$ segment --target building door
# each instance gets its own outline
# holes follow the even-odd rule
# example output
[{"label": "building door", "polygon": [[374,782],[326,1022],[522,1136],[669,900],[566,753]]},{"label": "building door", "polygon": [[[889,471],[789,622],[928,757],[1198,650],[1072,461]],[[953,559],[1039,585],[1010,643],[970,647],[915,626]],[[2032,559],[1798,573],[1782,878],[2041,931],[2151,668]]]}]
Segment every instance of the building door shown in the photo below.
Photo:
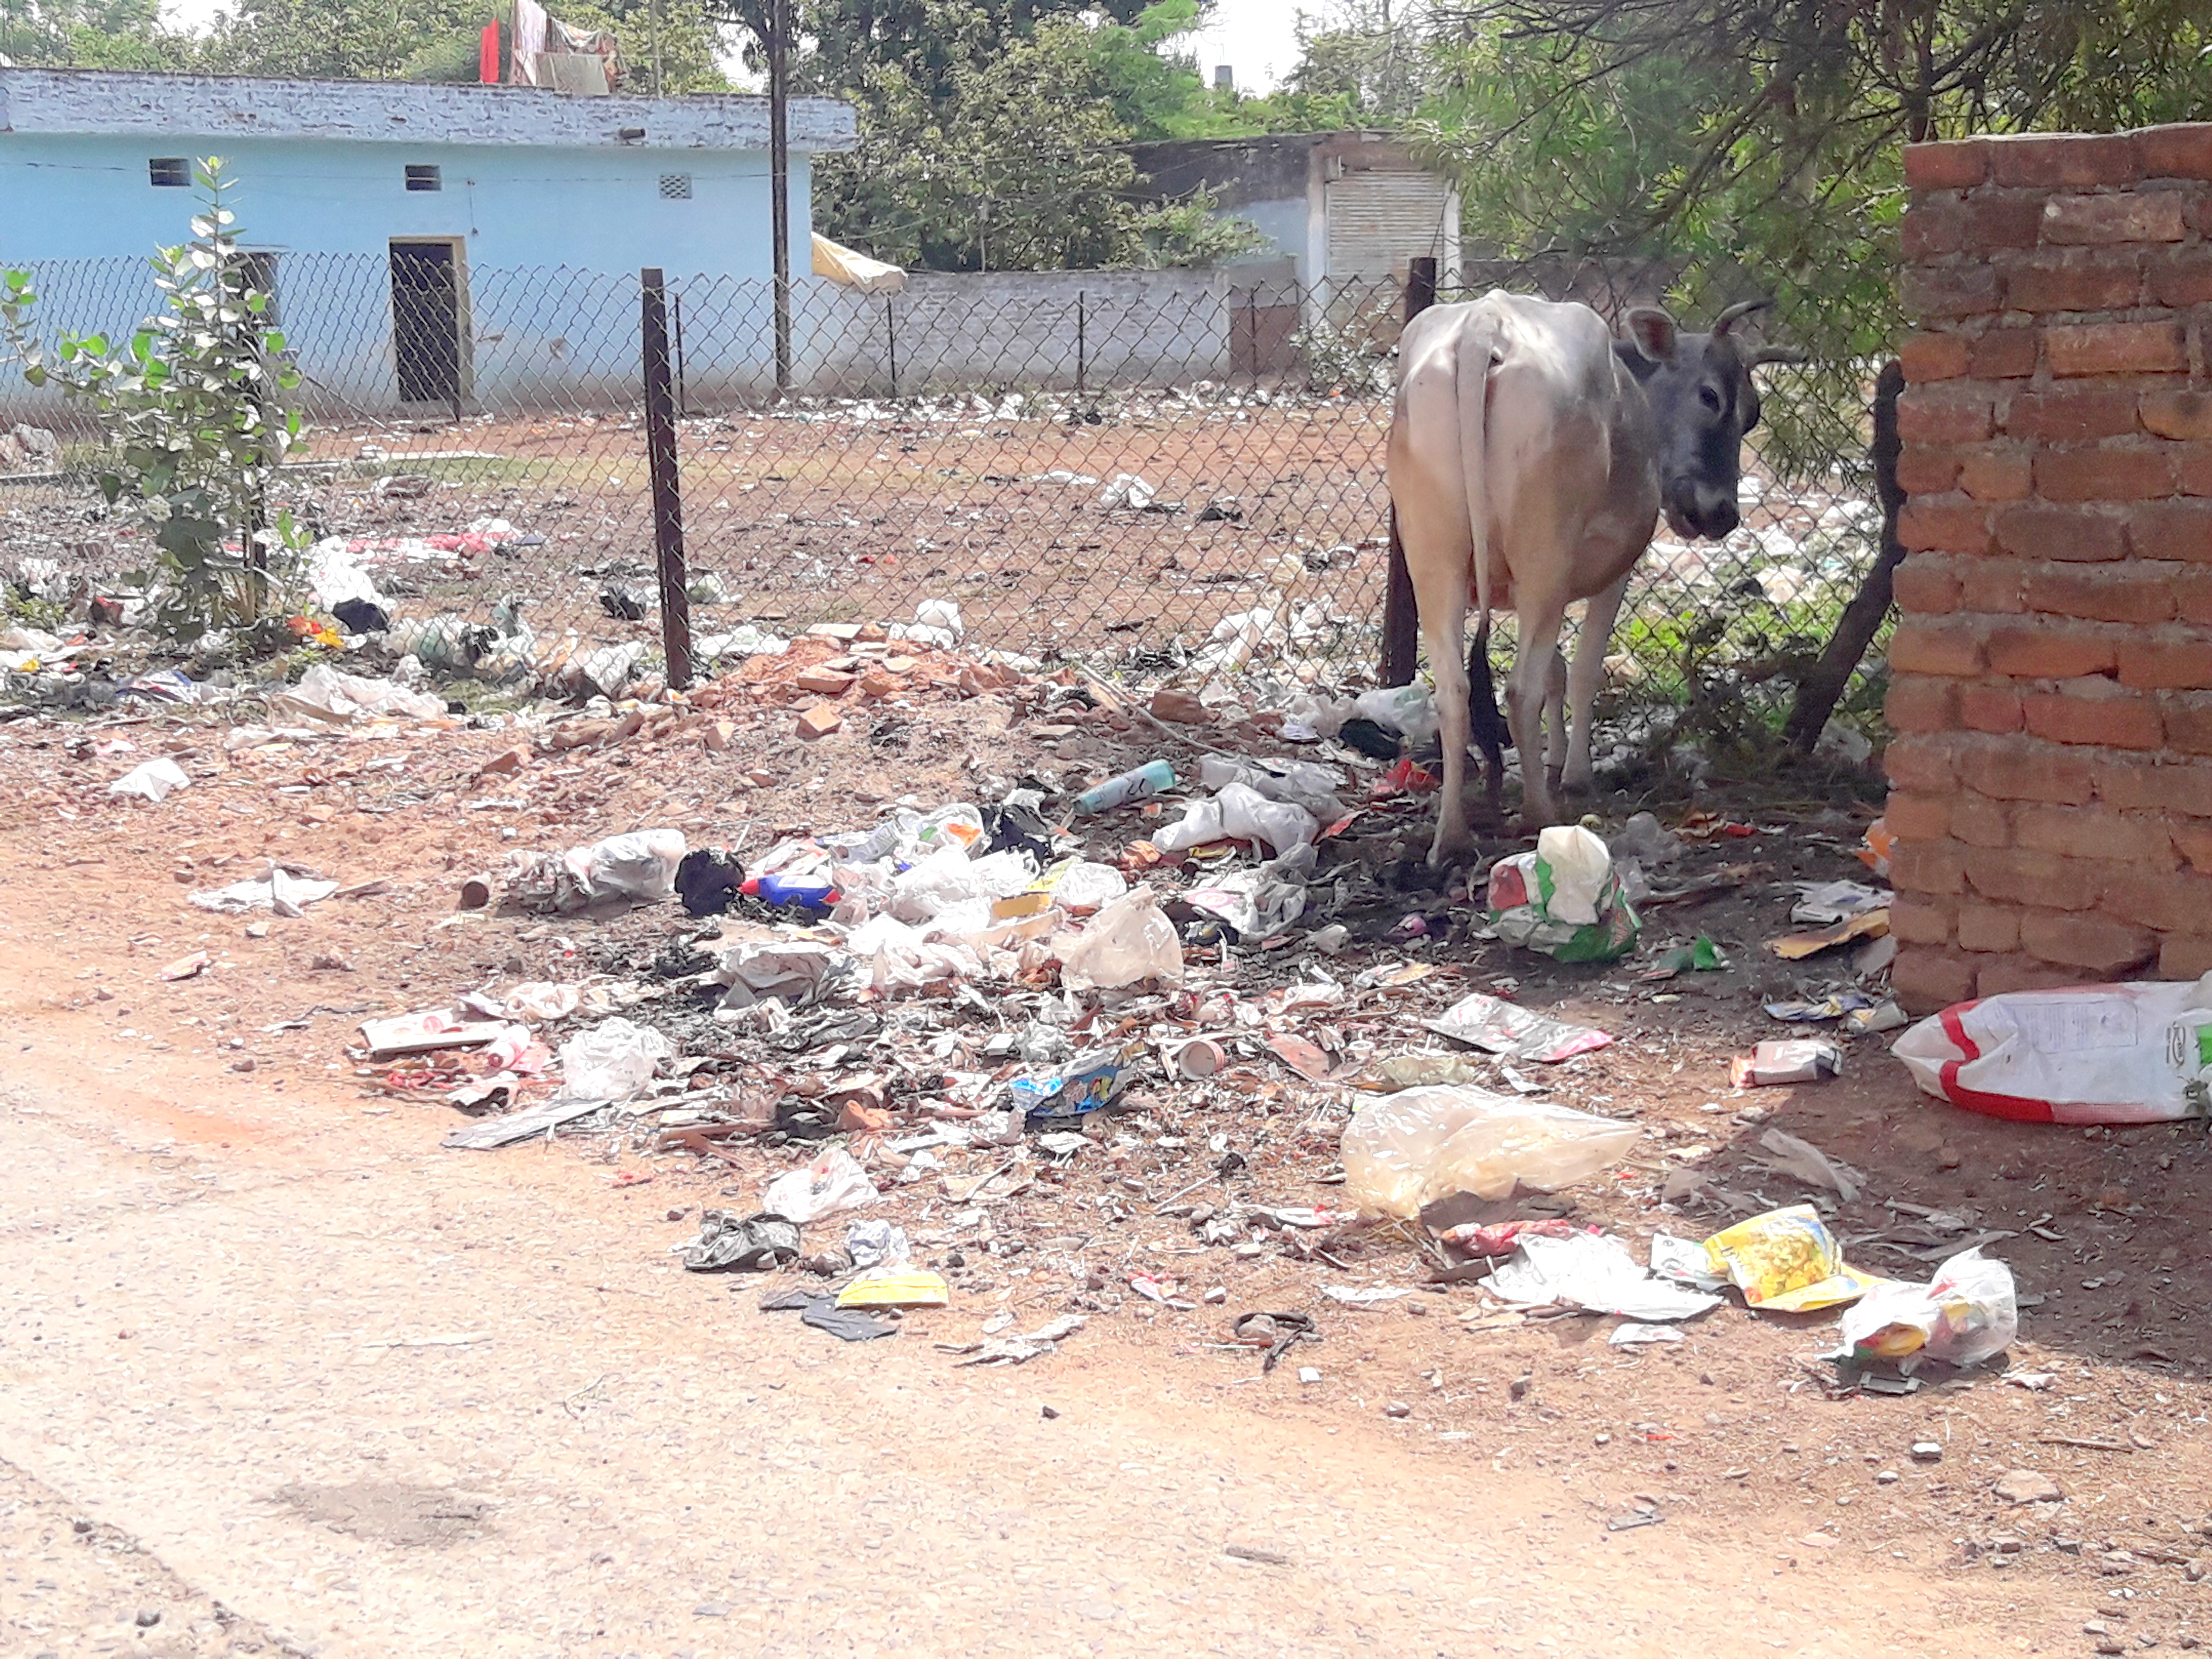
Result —
[{"label": "building door", "polygon": [[457,412],[464,393],[465,361],[461,276],[457,243],[447,240],[394,240],[390,246],[390,272],[395,360],[400,402],[447,404]]}]

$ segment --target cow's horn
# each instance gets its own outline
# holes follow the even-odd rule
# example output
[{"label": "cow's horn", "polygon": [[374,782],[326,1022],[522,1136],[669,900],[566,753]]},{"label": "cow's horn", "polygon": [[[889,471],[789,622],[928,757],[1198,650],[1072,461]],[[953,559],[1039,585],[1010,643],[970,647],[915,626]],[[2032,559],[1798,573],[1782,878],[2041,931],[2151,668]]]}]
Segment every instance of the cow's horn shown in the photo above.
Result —
[{"label": "cow's horn", "polygon": [[1810,362],[1808,355],[1797,349],[1783,346],[1764,346],[1758,349],[1751,357],[1749,367],[1773,364],[1802,365]]},{"label": "cow's horn", "polygon": [[1771,298],[1757,298],[1732,304],[1722,312],[1713,325],[1711,332],[1716,337],[1726,334],[1734,322],[1750,313],[1771,307],[1774,303]]}]

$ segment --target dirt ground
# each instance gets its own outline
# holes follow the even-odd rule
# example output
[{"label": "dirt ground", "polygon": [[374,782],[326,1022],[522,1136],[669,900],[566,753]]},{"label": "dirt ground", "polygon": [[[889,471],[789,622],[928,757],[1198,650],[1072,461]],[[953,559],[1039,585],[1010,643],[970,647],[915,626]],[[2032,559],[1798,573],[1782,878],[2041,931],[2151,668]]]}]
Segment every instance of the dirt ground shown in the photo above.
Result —
[{"label": "dirt ground", "polygon": [[[229,747],[234,710],[0,724],[0,999],[8,1043],[0,1214],[0,1629],[7,1652],[662,1654],[925,1651],[1607,1653],[2101,1652],[2196,1644],[2212,1548],[2203,1224],[2212,1194],[2202,1125],[2073,1131],[1984,1120],[1926,1100],[1870,1036],[1828,1083],[1735,1091],[1726,1060],[1783,1030],[1759,1004],[1850,982],[1846,963],[1771,957],[1797,879],[1856,876],[1867,787],[1832,775],[1709,788],[1697,802],[1590,802],[1607,830],[1647,803],[1750,828],[1692,842],[1664,880],[1713,879],[1711,896],[1650,908],[1639,955],[1613,967],[1565,968],[1476,936],[1480,914],[1420,866],[1432,796],[1372,802],[1322,853],[1328,914],[1353,932],[1343,952],[1193,945],[1181,992],[1118,1001],[1077,1034],[1216,1035],[1230,1063],[1203,1082],[1149,1074],[1068,1160],[1024,1158],[1018,1191],[980,1186],[1016,1149],[971,1146],[918,1169],[890,1143],[945,1115],[970,1077],[1022,1072],[985,1040],[1023,1030],[1051,988],[1035,979],[861,1005],[883,1024],[825,1060],[714,1022],[654,965],[773,930],[759,908],[694,923],[672,904],[553,917],[455,908],[460,882],[514,854],[657,824],[753,854],[787,833],[868,827],[891,801],[994,800],[1020,782],[1059,792],[1154,756],[1280,749],[1237,710],[1179,736],[1048,679],[994,686],[931,660],[816,744],[795,739],[790,672],[841,647],[812,641],[598,747],[556,747],[582,723],[399,726]],[[1339,1210],[1346,1070],[1435,1042],[1419,1022],[1476,988],[1605,1030],[1612,1046],[1534,1073],[1553,1098],[1638,1123],[1636,1155],[1559,1197],[1575,1221],[1697,1238],[1751,1210],[1818,1197],[1857,1265],[1917,1279],[1954,1244],[1985,1232],[2021,1291],[2021,1336],[1999,1364],[1891,1397],[1835,1388],[1832,1315],[1755,1316],[1733,1297],[1663,1346],[1610,1346],[1611,1318],[1527,1319],[1452,1281],[1413,1230],[1352,1221],[1202,1232],[1239,1205]],[[851,1137],[951,1305],[905,1315],[897,1340],[847,1346],[757,1304],[808,1274],[684,1274],[675,1263],[706,1207],[750,1212],[765,1182],[822,1148],[741,1134],[674,1146],[639,1118],[490,1153],[439,1148],[463,1116],[416,1071],[360,1060],[356,1022],[531,979],[643,988],[629,1016],[686,1036],[697,1095],[724,1108],[866,1075],[884,1088],[900,1130]],[[294,919],[209,915],[185,895],[257,872],[266,856],[320,870],[346,890]],[[1864,1173],[1851,1204],[1767,1168],[1757,1136],[1781,1126]],[[943,1351],[1071,1314],[1082,1328],[1018,1369],[961,1368]],[[1230,1332],[1248,1311],[1305,1313],[1316,1328],[1271,1371]],[[107,796],[107,781],[166,751],[195,781],[158,807]],[[1646,981],[1651,957],[1703,933],[1735,966]],[[1106,858],[1159,821],[1131,809],[1081,827]],[[2063,1496],[2015,1507],[1992,1487],[2016,1469],[2047,1474]],[[1322,1048],[1333,1075],[1310,1080],[1267,1045],[1291,1035]],[[1328,1287],[1405,1291],[1361,1309]],[[807,1230],[810,1253],[842,1237],[842,1218]],[[173,982],[162,967],[204,950],[210,965]],[[1703,1191],[1662,1201],[1686,1170]]]}]

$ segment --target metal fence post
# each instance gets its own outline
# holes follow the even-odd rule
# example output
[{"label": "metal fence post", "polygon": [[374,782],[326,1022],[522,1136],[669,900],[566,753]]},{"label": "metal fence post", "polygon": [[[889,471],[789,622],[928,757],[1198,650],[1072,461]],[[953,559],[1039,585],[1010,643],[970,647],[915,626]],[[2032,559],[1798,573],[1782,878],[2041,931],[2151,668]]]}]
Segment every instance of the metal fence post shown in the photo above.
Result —
[{"label": "metal fence post", "polygon": [[1078,353],[1075,381],[1075,388],[1079,393],[1084,392],[1087,369],[1086,315],[1086,295],[1079,289],[1076,301],[1077,341]]},{"label": "metal fence post", "polygon": [[[1385,687],[1409,684],[1414,678],[1419,653],[1419,628],[1417,606],[1393,506],[1390,510],[1389,573],[1385,599],[1378,680]],[[1431,255],[1411,259],[1404,298],[1404,319],[1407,323],[1436,302],[1438,261]]]},{"label": "metal fence post", "polygon": [[661,617],[670,688],[688,690],[694,678],[665,278],[659,267],[641,270],[643,402]]},{"label": "metal fence post", "polygon": [[887,294],[885,300],[886,330],[888,356],[889,396],[897,397],[898,370],[895,307],[894,298]]},{"label": "metal fence post", "polygon": [[688,417],[688,401],[685,385],[685,359],[683,298],[681,291],[669,295],[672,324],[675,412],[678,419]]}]

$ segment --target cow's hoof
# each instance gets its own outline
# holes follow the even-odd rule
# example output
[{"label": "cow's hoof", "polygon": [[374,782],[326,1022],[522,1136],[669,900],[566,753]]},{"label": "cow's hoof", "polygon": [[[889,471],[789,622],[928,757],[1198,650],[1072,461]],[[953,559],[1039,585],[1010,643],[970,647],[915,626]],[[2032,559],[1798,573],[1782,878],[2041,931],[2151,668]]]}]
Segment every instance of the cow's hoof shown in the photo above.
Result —
[{"label": "cow's hoof", "polygon": [[1456,834],[1447,835],[1440,831],[1431,847],[1427,861],[1431,869],[1440,870],[1475,862],[1480,857],[1479,847],[1471,831],[1462,826]]}]

